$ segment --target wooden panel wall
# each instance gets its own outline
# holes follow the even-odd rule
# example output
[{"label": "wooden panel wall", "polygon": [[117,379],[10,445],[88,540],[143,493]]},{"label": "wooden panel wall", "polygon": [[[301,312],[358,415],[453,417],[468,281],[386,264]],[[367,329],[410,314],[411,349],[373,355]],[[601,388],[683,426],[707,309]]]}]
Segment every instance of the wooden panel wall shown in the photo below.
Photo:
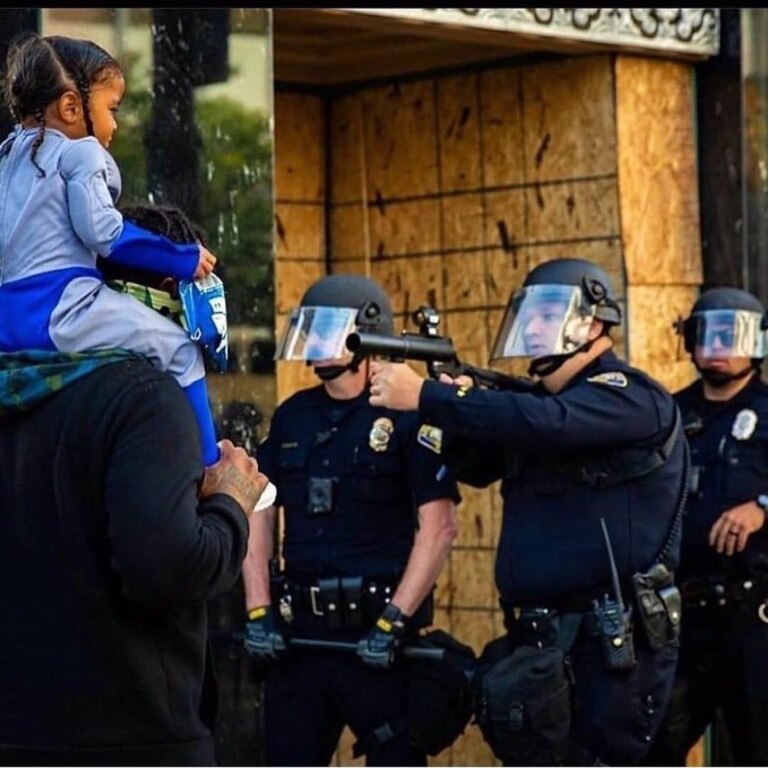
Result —
[{"label": "wooden panel wall", "polygon": [[[276,204],[275,209],[275,260],[276,330],[279,335],[289,311],[298,304],[307,287],[326,273],[326,187],[325,100],[317,95],[277,93],[275,99],[275,181]],[[298,389],[318,383],[310,369],[297,361],[277,363],[277,399],[278,403]]]},{"label": "wooden panel wall", "polygon": [[683,64],[622,56],[616,63],[617,134],[619,147],[619,183],[622,217],[622,237],[629,287],[629,326],[631,330],[630,361],[656,377],[673,391],[695,379],[695,372],[670,326],[678,315],[687,315],[703,280],[700,235],[698,187],[695,135],[692,129],[695,96],[692,67]]},{"label": "wooden panel wall", "polygon": [[[610,273],[628,320],[617,334],[617,349],[669,386],[685,383],[694,375],[689,363],[674,363],[678,347],[670,325],[676,314],[687,312],[701,278],[690,76],[688,66],[599,55],[418,79],[362,88],[328,101],[329,146],[322,147],[323,102],[310,97],[278,96],[276,118],[278,211],[285,235],[278,236],[278,307],[281,314],[323,270],[323,198],[325,194],[330,270],[370,275],[390,292],[399,327],[415,330],[409,316],[424,301],[442,311],[442,332],[452,337],[462,359],[485,367],[507,299],[533,265],[558,256],[578,256],[596,261]],[[502,507],[497,487],[480,490],[462,486],[459,537],[438,585],[437,625],[478,650],[503,631],[493,578],[494,557]],[[476,727],[470,725],[455,745],[429,762],[434,765],[497,765]],[[336,759],[341,765],[362,765],[351,758],[351,735],[346,732]],[[297,377],[278,370],[281,399],[299,384]],[[330,162],[328,189],[323,187],[324,150]]]}]

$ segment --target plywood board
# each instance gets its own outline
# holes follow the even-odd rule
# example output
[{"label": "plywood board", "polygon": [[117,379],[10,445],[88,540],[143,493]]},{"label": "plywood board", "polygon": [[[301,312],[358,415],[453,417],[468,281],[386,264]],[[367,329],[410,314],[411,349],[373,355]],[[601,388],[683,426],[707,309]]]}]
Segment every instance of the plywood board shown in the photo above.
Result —
[{"label": "plywood board", "polygon": [[276,310],[278,317],[283,316],[293,308],[298,305],[306,289],[316,280],[325,275],[325,267],[324,262],[317,260],[294,260],[282,259],[275,262],[276,298]]},{"label": "plywood board", "polygon": [[478,726],[470,724],[462,735],[452,747],[452,760],[451,765],[460,766],[500,766],[501,762],[496,759],[490,748],[484,740]]},{"label": "plywood board", "polygon": [[437,103],[440,170],[440,188],[442,192],[461,190],[473,190],[483,186],[482,167],[477,161],[481,153],[480,113],[479,102],[478,75],[473,73],[440,78],[437,81]]},{"label": "plywood board", "polygon": [[[441,209],[442,231],[441,246],[443,250],[448,252],[482,247],[486,243],[485,224],[484,197],[483,193],[473,192],[465,194],[448,195],[441,197]],[[472,160],[476,164],[476,157]]]},{"label": "plywood board", "polygon": [[522,97],[522,68],[509,67],[491,69],[480,74],[480,89],[482,136],[481,166],[486,187],[495,188],[524,184],[524,140],[521,103]]},{"label": "plywood board", "polygon": [[373,260],[371,276],[383,287],[390,297],[394,313],[408,315],[424,303],[438,308],[445,306],[442,271],[442,261],[439,255],[423,257],[415,257],[380,260]]},{"label": "plywood board", "polygon": [[352,203],[341,205],[332,206],[328,212],[330,232],[330,260],[334,262],[340,260],[370,259],[370,244],[366,226],[366,217],[368,213],[361,203]]},{"label": "plywood board", "polygon": [[696,378],[696,370],[682,347],[682,341],[672,328],[673,324],[679,316],[687,317],[698,295],[698,288],[691,286],[658,285],[644,286],[630,286],[628,290],[629,326],[632,330],[629,348],[630,362],[645,371],[673,392],[685,387]]},{"label": "plywood board", "polygon": [[383,256],[437,253],[441,250],[440,233],[440,201],[434,197],[395,203],[383,203],[370,207],[371,259]]},{"label": "plywood board", "polygon": [[458,529],[458,534],[455,542],[456,546],[469,547],[494,547],[493,529],[491,517],[491,502],[490,495],[496,491],[485,488],[476,488],[461,483],[459,490],[462,500],[457,509]]},{"label": "plywood board", "polygon": [[281,92],[275,95],[275,189],[278,200],[288,199],[323,202],[325,197],[324,180],[325,152],[323,103],[319,96]]},{"label": "plywood board", "polygon": [[472,548],[468,549],[455,548],[452,553],[453,587],[453,608],[479,608],[492,609],[498,606],[497,592],[494,582],[494,572],[495,552],[491,549]]},{"label": "plywood board", "polygon": [[573,178],[585,178],[616,175],[615,129],[611,56],[580,57],[530,66],[522,70],[522,98],[525,170],[525,181],[530,182],[543,182]]},{"label": "plywood board", "polygon": [[385,199],[434,194],[439,190],[438,175],[438,153],[435,126],[434,80],[429,79],[364,90],[361,94],[365,118],[364,149],[369,200],[380,196]]},{"label": "plywood board", "polygon": [[442,333],[450,337],[461,361],[465,363],[481,367],[487,367],[488,353],[492,341],[489,333],[488,314],[486,310],[474,310],[460,311],[450,310],[442,314]]},{"label": "plywood board", "polygon": [[277,260],[290,259],[315,259],[320,260],[324,258],[325,246],[324,230],[325,214],[324,207],[320,204],[296,204],[288,202],[279,202],[275,209],[275,249]]},{"label": "plywood board", "polygon": [[575,243],[588,240],[618,238],[620,232],[618,200],[615,177],[590,180],[569,180],[526,188],[526,200],[527,226],[525,237],[527,243],[554,244],[564,242]]},{"label": "plywood board", "polygon": [[346,202],[359,203],[368,194],[365,187],[364,148],[364,118],[362,101],[359,95],[355,93],[350,95],[337,97],[329,102],[329,136],[330,180],[328,197],[331,204]]},{"label": "plywood board", "polygon": [[484,251],[463,252],[447,253],[443,258],[443,266],[445,278],[445,310],[460,308],[484,308],[487,304],[488,299],[487,282],[487,262]]},{"label": "plywood board", "polygon": [[531,263],[530,251],[526,248],[515,249],[512,253],[497,247],[489,250],[486,254],[487,271],[485,277],[488,306],[497,309],[505,309],[512,294],[521,287],[529,268],[527,264]]},{"label": "plywood board", "polygon": [[621,221],[628,281],[630,285],[701,284],[702,277],[695,139],[694,70],[691,65],[619,55],[616,60],[616,85],[618,156]]}]

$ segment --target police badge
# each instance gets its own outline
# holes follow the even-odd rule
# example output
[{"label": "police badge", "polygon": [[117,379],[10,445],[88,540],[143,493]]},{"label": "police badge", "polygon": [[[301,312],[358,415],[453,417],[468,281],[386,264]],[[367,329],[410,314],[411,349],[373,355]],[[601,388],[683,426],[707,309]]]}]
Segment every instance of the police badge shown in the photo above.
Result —
[{"label": "police badge", "polygon": [[386,450],[392,433],[395,430],[391,419],[384,417],[380,417],[375,420],[369,434],[369,445],[375,452],[382,452]]},{"label": "police badge", "polygon": [[748,409],[742,409],[736,416],[732,425],[731,433],[734,438],[741,441],[749,439],[753,434],[758,422],[758,417],[755,411]]}]

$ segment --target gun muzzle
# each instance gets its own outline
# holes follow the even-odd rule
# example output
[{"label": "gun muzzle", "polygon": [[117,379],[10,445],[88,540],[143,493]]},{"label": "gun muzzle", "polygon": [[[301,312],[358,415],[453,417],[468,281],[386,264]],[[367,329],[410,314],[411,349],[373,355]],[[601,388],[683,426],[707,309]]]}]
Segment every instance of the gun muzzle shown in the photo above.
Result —
[{"label": "gun muzzle", "polygon": [[346,346],[349,351],[357,352],[364,356],[374,355],[397,360],[414,360],[430,362],[451,362],[455,360],[456,354],[450,339],[443,337],[427,337],[417,334],[403,334],[399,337],[390,337],[368,333],[351,333],[346,340]]}]

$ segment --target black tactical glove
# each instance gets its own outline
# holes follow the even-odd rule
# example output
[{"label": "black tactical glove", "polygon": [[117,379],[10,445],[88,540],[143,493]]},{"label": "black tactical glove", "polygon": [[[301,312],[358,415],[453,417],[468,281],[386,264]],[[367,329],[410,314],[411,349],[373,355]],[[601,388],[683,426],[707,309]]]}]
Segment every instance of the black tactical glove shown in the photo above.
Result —
[{"label": "black tactical glove", "polygon": [[276,661],[285,650],[286,646],[285,639],[277,626],[274,612],[271,606],[262,606],[249,610],[248,615],[248,620],[245,625],[245,631],[244,644],[247,652],[251,658],[267,661]]},{"label": "black tactical glove", "polygon": [[358,644],[357,653],[364,663],[370,666],[380,668],[389,668],[394,662],[396,653],[403,643],[407,618],[394,604],[390,603],[385,608],[375,626]]}]

